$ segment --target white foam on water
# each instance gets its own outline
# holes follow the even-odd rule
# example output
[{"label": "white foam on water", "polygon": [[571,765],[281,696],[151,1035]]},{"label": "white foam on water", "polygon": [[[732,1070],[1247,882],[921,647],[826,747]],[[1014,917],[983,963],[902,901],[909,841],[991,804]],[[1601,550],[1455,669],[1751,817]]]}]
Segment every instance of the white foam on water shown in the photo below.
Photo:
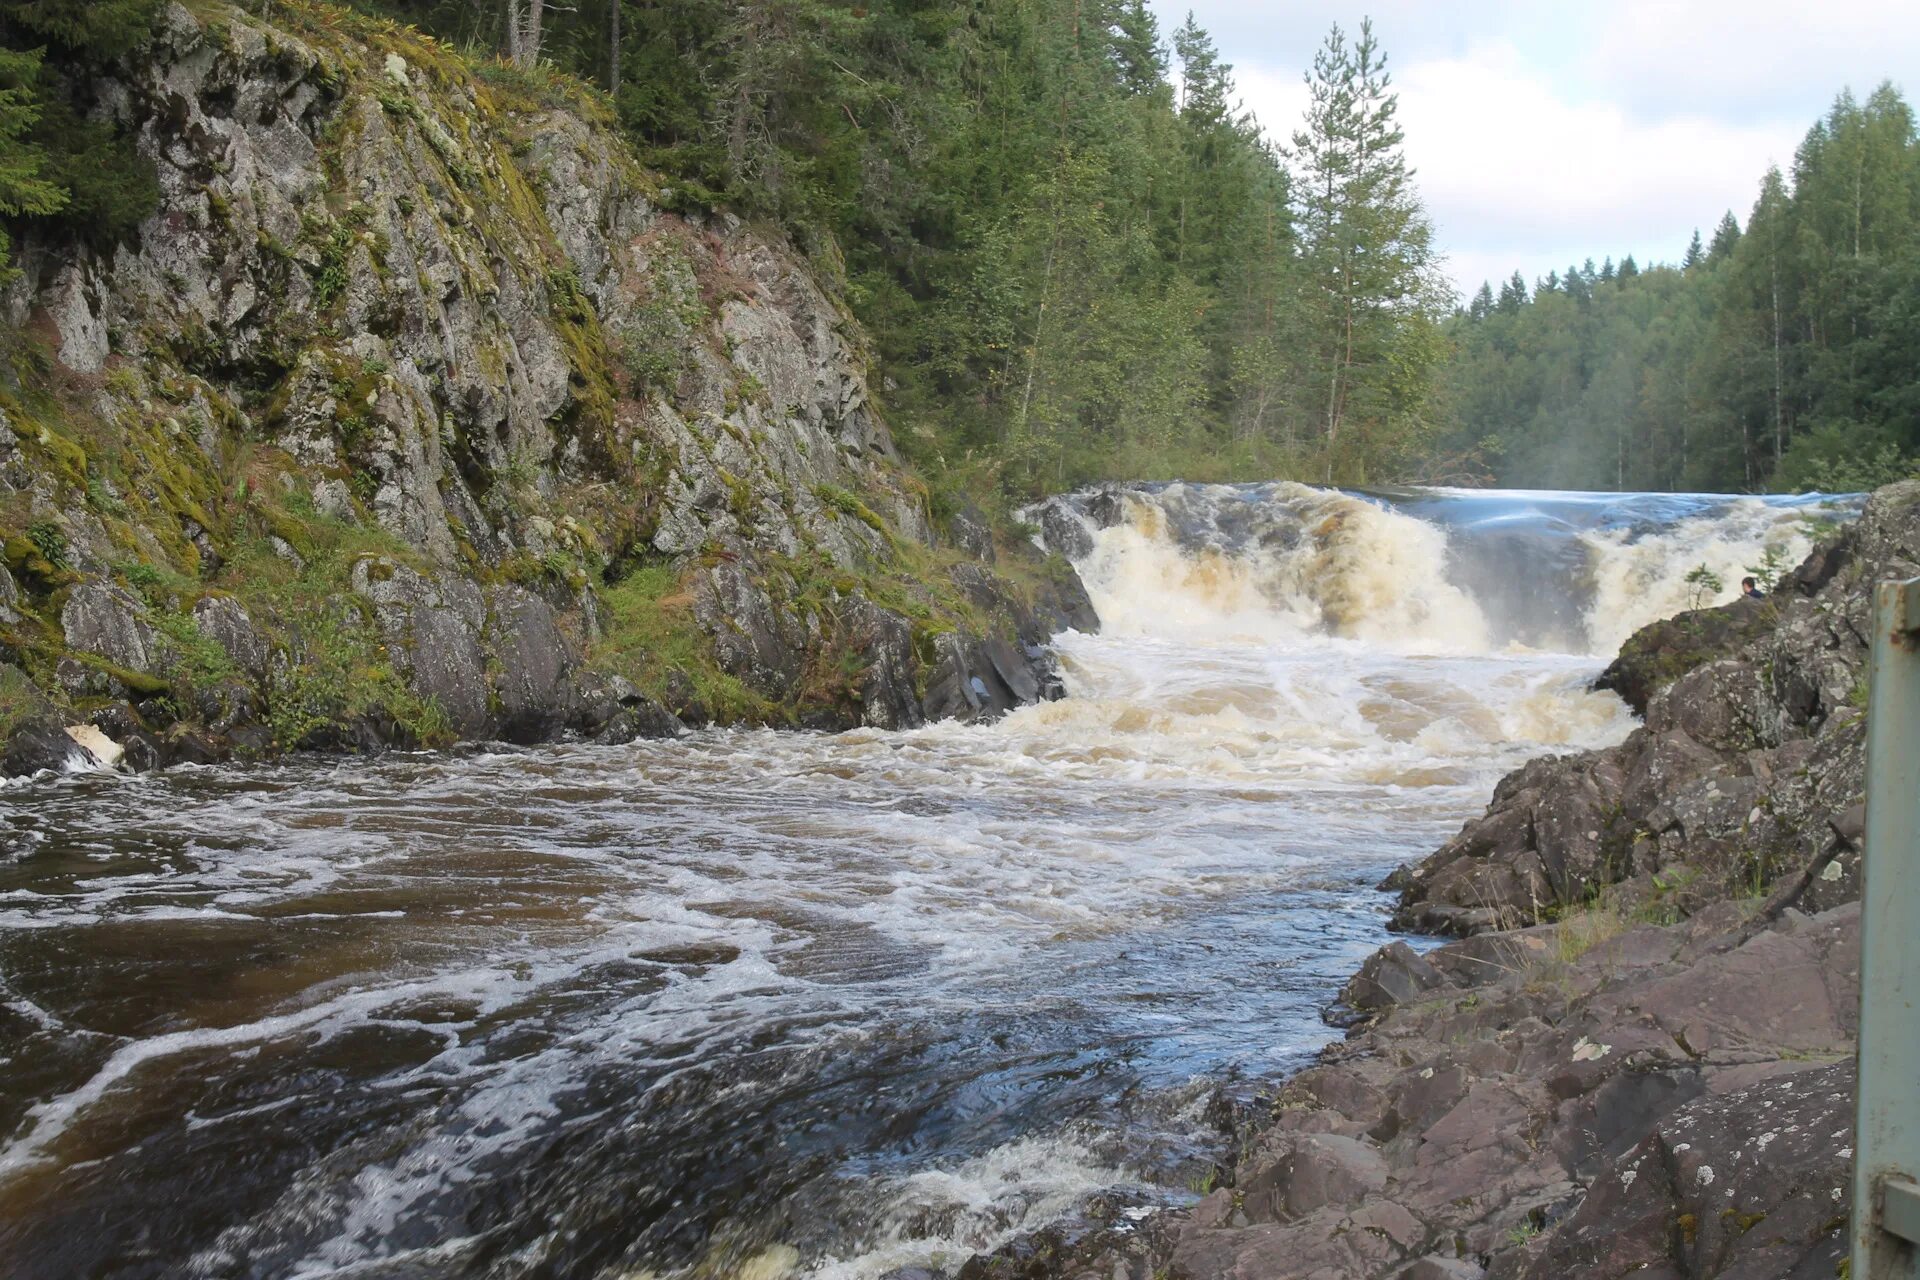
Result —
[{"label": "white foam on water", "polygon": [[1138,1176],[1103,1151],[1112,1141],[1081,1126],[1050,1135],[1025,1137],[999,1145],[975,1158],[902,1176],[888,1190],[883,1220],[874,1224],[872,1245],[855,1254],[814,1260],[805,1273],[814,1280],[872,1280],[898,1267],[954,1268],[973,1253],[991,1251],[1023,1234],[1056,1221],[1095,1194],[1130,1185],[1138,1194],[1154,1196],[1152,1189],[1138,1185]]},{"label": "white foam on water", "polygon": [[[1759,499],[1742,499],[1715,515],[1685,520],[1657,532],[1635,534],[1627,529],[1582,534],[1590,550],[1594,581],[1593,602],[1585,616],[1592,652],[1609,657],[1640,627],[1687,610],[1726,603],[1739,597],[1743,576],[1765,576],[1761,567],[1771,553],[1778,572],[1797,566],[1812,549],[1808,513],[1801,508],[1770,505]],[[1720,586],[1688,582],[1688,575],[1702,568],[1717,577]]]},{"label": "white foam on water", "polygon": [[1205,510],[1211,491],[1217,501],[1242,501],[1223,486],[1174,486],[1154,497],[1129,495],[1126,521],[1094,533],[1094,551],[1076,564],[1108,635],[1174,637],[1190,642],[1291,644],[1322,632],[1401,652],[1479,652],[1487,647],[1487,623],[1471,600],[1445,580],[1446,536],[1435,526],[1345,494],[1297,485],[1279,485],[1275,509],[1289,515],[1288,543],[1183,545],[1170,534],[1168,508],[1178,506],[1184,516]]},{"label": "white foam on water", "polygon": [[[1252,506],[1246,492],[1179,486],[1129,497],[1124,521],[1096,531],[1082,569],[1106,632],[1059,638],[1070,699],[1021,709],[993,725],[945,723],[906,733],[704,732],[682,742],[477,753],[50,781],[0,798],[33,850],[0,883],[0,946],[62,945],[163,979],[182,951],[234,956],[201,991],[158,982],[150,1031],[99,1043],[95,1003],[118,1009],[84,982],[17,995],[44,1063],[71,1063],[0,1146],[0,1182],[110,1167],[194,1134],[293,1124],[309,1096],[259,1094],[260,1061],[298,1065],[359,1035],[406,1041],[342,1097],[427,1098],[388,1125],[289,1174],[188,1264],[211,1273],[242,1257],[291,1275],[458,1274],[478,1245],[462,1207],[473,1188],[549,1151],[559,1126],[621,1127],[651,1104],[729,1109],[747,1126],[798,1073],[872,1052],[891,1035],[952,1027],[1068,1026],[1077,1007],[1114,996],[1112,1059],[1205,1022],[1220,1042],[1259,1040],[1180,1072],[1248,1062],[1323,1034],[1306,998],[1300,1027],[1243,1004],[1249,956],[1209,949],[1224,920],[1270,919],[1300,894],[1319,894],[1313,935],[1254,938],[1273,971],[1376,939],[1379,900],[1359,886],[1452,833],[1502,773],[1541,751],[1602,747],[1633,727],[1618,698],[1588,691],[1596,658],[1499,647],[1476,601],[1447,578],[1459,533],[1357,496],[1275,485]],[[1056,1123],[920,1158],[847,1158],[846,1238],[796,1264],[845,1280],[994,1246],[1115,1185],[1151,1198],[1115,1129]],[[1736,503],[1724,513],[1592,537],[1595,628],[1670,599],[1675,569],[1801,536],[1800,526]],[[495,1269],[503,1277],[549,1264],[567,1241],[542,1235]],[[116,1147],[148,1094],[188,1101]],[[787,1244],[747,1233],[743,1247],[785,1267]],[[1175,949],[1183,986],[1170,996],[1156,984]],[[991,1076],[997,1047],[970,1043]]]}]

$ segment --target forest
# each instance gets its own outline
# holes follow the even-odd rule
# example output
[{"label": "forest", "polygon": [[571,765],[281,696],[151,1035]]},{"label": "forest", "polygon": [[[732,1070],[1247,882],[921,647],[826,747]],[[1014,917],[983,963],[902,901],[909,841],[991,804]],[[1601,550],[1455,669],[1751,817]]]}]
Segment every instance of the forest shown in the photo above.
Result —
[{"label": "forest", "polygon": [[1881,85],[1862,102],[1846,91],[1804,137],[1788,173],[1765,173],[1745,223],[1727,211],[1705,241],[1697,231],[1676,264],[1638,265],[1631,256],[1569,266],[1529,285],[1516,273],[1495,292],[1488,284],[1446,326],[1451,345],[1433,454],[1471,475],[1528,486],[1657,490],[1863,490],[1920,469],[1920,158],[1912,109],[1892,85]]},{"label": "forest", "polygon": [[[564,76],[595,86],[681,208],[721,208],[775,225],[800,245],[870,338],[890,420],[938,489],[1017,496],[1107,477],[1289,478],[1350,484],[1420,481],[1621,488],[1857,487],[1914,469],[1920,434],[1920,152],[1911,109],[1892,85],[1839,101],[1809,133],[1789,172],[1767,174],[1744,224],[1730,213],[1676,265],[1583,263],[1528,285],[1519,276],[1459,306],[1408,165],[1388,59],[1370,24],[1331,31],[1305,67],[1311,106],[1301,122],[1257,121],[1240,106],[1230,66],[1193,18],[1165,33],[1142,0],[576,0],[355,0],[488,60],[486,73],[533,88]],[[89,98],[87,69],[137,48],[157,0],[0,2],[0,212],[17,235],[59,225],[101,244],[135,234],[146,201],[137,163]]]}]

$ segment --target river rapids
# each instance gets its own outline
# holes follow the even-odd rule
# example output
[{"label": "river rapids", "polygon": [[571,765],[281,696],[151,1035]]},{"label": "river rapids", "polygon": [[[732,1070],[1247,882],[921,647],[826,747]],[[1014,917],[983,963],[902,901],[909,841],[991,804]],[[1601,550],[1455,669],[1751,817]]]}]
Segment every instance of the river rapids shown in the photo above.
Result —
[{"label": "river rapids", "polygon": [[[1032,514],[1045,539],[1075,558],[1105,630],[1057,639],[1071,697],[986,724],[833,735],[710,730],[676,742],[465,751],[29,781],[0,790],[0,1271],[11,1277],[300,1277],[871,1278],[899,1265],[950,1265],[1100,1197],[1132,1209],[1190,1200],[1210,1164],[1209,1101],[1302,1065],[1329,1035],[1317,1013],[1382,934],[1381,875],[1448,837],[1503,773],[1536,753],[1611,744],[1632,728],[1625,706],[1587,683],[1634,627],[1707,598],[1730,598],[1746,566],[1797,563],[1819,522],[1854,510],[1825,500],[1153,485],[1071,494]],[[1686,576],[1703,563],[1722,579],[1717,596]]]}]

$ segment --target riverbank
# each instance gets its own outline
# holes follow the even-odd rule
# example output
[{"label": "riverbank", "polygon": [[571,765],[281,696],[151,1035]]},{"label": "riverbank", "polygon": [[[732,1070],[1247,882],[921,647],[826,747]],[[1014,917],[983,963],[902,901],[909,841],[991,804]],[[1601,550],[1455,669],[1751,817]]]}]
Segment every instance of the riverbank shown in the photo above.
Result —
[{"label": "riverbank", "polygon": [[1536,760],[1502,782],[1486,814],[1397,880],[1401,925],[1471,934],[1423,954],[1397,942],[1372,956],[1341,993],[1352,1028],[1315,1066],[1287,1081],[1244,1133],[1223,1182],[1189,1209],[1047,1232],[962,1268],[964,1280],[1004,1275],[1258,1280],[1388,1278],[1832,1277],[1843,1254],[1850,1192],[1851,1054],[1856,1012],[1864,685],[1871,582],[1920,574],[1920,481],[1879,490],[1859,520],[1785,577],[1764,607],[1740,602],[1651,626],[1631,638],[1603,682],[1624,691],[1646,723],[1615,748]]}]

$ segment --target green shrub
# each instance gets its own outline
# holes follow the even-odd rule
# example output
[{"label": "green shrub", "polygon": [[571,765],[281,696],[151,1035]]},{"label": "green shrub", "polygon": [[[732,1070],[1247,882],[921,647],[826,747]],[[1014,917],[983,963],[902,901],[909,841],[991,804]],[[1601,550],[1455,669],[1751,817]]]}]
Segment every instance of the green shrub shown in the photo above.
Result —
[{"label": "green shrub", "polygon": [[39,521],[29,524],[25,532],[27,538],[47,563],[57,569],[64,569],[70,567],[67,541],[61,529],[51,521]]}]

